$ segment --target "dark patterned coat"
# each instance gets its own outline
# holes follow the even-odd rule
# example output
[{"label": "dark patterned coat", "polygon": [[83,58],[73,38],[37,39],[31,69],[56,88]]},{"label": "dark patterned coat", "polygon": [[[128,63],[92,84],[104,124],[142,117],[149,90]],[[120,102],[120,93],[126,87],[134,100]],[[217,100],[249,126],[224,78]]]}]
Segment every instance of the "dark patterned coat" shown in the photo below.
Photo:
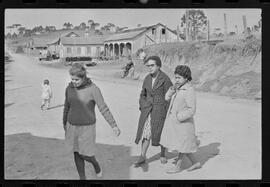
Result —
[{"label": "dark patterned coat", "polygon": [[149,114],[151,115],[151,133],[152,137],[151,138],[153,147],[154,146],[159,146],[159,143],[162,131],[166,116],[169,105],[169,101],[165,101],[165,95],[167,91],[172,85],[172,83],[170,79],[164,72],[160,71],[155,81],[153,88],[152,87],[152,78],[150,74],[146,76],[143,83],[142,90],[140,96],[139,102],[141,114],[140,115],[137,132],[135,143],[138,144],[139,142],[142,138],[143,130],[145,122]]}]

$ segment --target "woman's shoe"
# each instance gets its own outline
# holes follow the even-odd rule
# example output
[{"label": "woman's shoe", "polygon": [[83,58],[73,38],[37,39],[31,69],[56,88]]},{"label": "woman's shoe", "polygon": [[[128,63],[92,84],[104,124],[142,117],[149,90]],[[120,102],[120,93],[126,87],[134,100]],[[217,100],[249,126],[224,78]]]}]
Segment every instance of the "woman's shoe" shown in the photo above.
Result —
[{"label": "woman's shoe", "polygon": [[166,172],[166,173],[171,174],[177,173],[181,172],[181,168],[179,166],[175,166],[171,168],[169,168]]},{"label": "woman's shoe", "polygon": [[160,157],[160,161],[162,164],[166,164],[168,162],[166,157]]},{"label": "woman's shoe", "polygon": [[189,171],[190,171],[201,168],[201,164],[202,163],[198,162],[194,164],[188,169],[186,170]]},{"label": "woman's shoe", "polygon": [[100,172],[95,175],[99,178],[102,178],[103,174],[101,169]]},{"label": "woman's shoe", "polygon": [[145,163],[146,161],[146,159],[142,156],[140,156],[138,160],[134,163],[135,168],[136,167],[140,166],[140,165]]}]

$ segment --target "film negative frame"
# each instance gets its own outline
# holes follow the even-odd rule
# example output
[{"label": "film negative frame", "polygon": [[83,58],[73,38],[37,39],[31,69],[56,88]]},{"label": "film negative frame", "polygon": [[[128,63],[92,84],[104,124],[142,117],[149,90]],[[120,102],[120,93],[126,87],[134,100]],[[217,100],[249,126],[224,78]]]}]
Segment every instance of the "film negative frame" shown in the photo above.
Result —
[{"label": "film negative frame", "polygon": [[[267,77],[268,63],[270,60],[268,51],[270,48],[270,26],[270,0],[218,0],[214,1],[206,0],[183,0],[179,1],[175,0],[150,0],[146,3],[142,3],[138,0],[0,0],[1,20],[1,55],[2,63],[4,60],[4,34],[5,22],[4,24],[5,9],[10,8],[59,8],[63,9],[78,8],[109,8],[176,8],[262,8],[262,91],[263,98],[262,107],[262,180],[219,180],[198,180],[194,181],[184,180],[170,180],[166,181],[162,180],[141,180],[137,181],[129,180],[111,180],[97,181],[93,180],[81,181],[72,181],[68,180],[64,181],[58,180],[51,181],[41,180],[37,181],[31,180],[4,180],[4,116],[3,118],[0,132],[1,140],[1,164],[2,166],[0,172],[1,179],[0,186],[6,187],[10,186],[62,186],[66,187],[77,186],[104,187],[147,187],[174,187],[178,186],[207,187],[217,187],[222,186],[235,187],[254,186],[259,187],[270,186],[270,153],[269,149],[270,135],[270,128],[267,122],[268,120],[266,116],[269,108],[269,77]],[[1,81],[2,98],[4,102],[4,81]],[[2,66],[2,80],[4,80],[4,66]],[[3,109],[2,114],[4,114],[4,109]]]}]

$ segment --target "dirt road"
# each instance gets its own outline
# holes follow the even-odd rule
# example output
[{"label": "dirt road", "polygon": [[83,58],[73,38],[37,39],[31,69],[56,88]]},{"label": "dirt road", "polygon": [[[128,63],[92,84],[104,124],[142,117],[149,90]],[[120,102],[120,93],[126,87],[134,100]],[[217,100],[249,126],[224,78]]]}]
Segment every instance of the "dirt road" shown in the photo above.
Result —
[{"label": "dirt road", "polygon": [[[166,168],[171,166],[175,154],[169,153],[169,163],[163,166],[159,160],[159,148],[150,147],[148,154],[149,163],[140,168],[134,168],[132,164],[140,153],[140,145],[135,145],[134,140],[139,116],[138,101],[142,81],[122,80],[112,77],[107,77],[104,70],[98,67],[88,67],[89,73],[93,80],[100,88],[109,107],[122,131],[120,137],[114,137],[111,129],[97,110],[97,135],[98,151],[97,158],[101,163],[104,173],[104,179],[259,179],[261,175],[261,102],[218,96],[206,93],[197,93],[196,131],[201,143],[200,147],[195,156],[204,164],[201,169],[190,172],[185,171],[171,175],[165,173]],[[78,179],[73,159],[73,155],[67,151],[64,142],[64,132],[62,126],[62,114],[64,98],[64,91],[69,79],[67,68],[54,68],[40,65],[36,59],[24,55],[12,54],[14,61],[5,65],[5,179]],[[40,111],[41,82],[46,78],[50,80],[53,91],[53,98],[50,111]],[[96,178],[91,165],[87,165],[86,171],[88,179]],[[191,165],[186,159],[183,166],[184,170]]]}]

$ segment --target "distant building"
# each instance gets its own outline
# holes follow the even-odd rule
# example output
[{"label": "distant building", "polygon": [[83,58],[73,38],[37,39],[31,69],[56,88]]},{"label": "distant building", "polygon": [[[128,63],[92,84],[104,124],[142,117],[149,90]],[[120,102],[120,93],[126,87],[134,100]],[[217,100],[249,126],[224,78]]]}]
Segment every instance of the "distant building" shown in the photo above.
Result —
[{"label": "distant building", "polygon": [[[60,58],[73,57],[82,57],[82,56],[95,58],[100,56],[102,51],[104,51],[104,47],[103,42],[104,44],[104,38],[101,36],[93,36],[89,37],[60,37],[55,46],[56,48],[56,53],[59,53]],[[52,44],[48,45],[51,46],[51,45]]]},{"label": "distant building", "polygon": [[171,42],[177,42],[177,36],[176,32],[172,31],[171,29],[160,23],[157,24],[152,26],[151,26],[125,30],[126,31],[119,32],[112,35],[107,38],[104,43],[105,55],[108,56],[127,56],[127,55],[136,53],[138,50],[146,46],[160,43]]}]

